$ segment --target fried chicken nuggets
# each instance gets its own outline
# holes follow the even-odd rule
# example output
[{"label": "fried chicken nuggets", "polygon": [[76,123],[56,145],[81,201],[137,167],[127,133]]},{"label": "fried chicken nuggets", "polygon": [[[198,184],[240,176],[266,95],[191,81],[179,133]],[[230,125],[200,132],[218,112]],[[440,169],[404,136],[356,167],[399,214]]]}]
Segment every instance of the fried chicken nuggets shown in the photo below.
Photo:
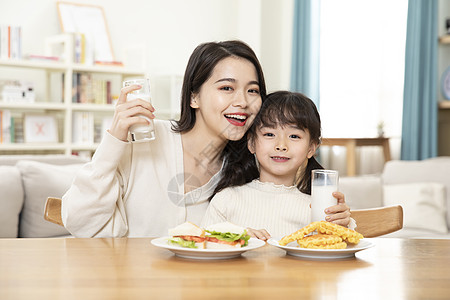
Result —
[{"label": "fried chicken nuggets", "polygon": [[[296,240],[300,247],[304,248],[321,249],[344,249],[347,247],[347,243],[358,244],[363,237],[360,233],[342,226],[329,222],[322,221],[318,222],[313,222],[291,234],[284,237],[279,241],[279,245],[284,246]],[[308,235],[314,232],[315,230],[319,234]]]}]

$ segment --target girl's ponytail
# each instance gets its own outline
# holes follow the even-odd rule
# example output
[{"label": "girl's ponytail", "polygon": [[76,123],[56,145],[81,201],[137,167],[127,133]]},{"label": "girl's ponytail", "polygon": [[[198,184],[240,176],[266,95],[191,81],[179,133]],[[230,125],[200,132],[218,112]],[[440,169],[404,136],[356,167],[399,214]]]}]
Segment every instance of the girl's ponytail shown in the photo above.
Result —
[{"label": "girl's ponytail", "polygon": [[297,186],[301,192],[307,194],[311,195],[311,178],[312,170],[319,169],[324,169],[320,164],[315,158],[313,155],[312,157],[308,159],[308,162],[300,181],[299,182]]}]

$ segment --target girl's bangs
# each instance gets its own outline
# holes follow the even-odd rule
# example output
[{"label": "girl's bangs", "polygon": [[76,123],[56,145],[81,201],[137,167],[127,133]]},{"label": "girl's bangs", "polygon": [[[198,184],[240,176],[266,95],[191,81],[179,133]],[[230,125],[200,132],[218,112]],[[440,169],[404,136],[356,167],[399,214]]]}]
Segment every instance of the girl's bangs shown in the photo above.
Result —
[{"label": "girl's bangs", "polygon": [[280,99],[271,102],[269,98],[263,105],[265,106],[262,112],[259,116],[257,127],[265,127],[274,128],[278,126],[286,126],[293,125],[303,130],[309,128],[308,123],[308,116],[307,109],[302,105],[292,99],[283,99],[284,101],[276,101]]}]

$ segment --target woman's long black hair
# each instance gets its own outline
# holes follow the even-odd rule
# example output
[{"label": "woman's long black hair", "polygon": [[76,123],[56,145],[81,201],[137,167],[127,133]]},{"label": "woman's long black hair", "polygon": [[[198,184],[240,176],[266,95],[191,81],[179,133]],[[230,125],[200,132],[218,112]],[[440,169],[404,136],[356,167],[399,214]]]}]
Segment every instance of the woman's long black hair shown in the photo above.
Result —
[{"label": "woman's long black hair", "polygon": [[[248,150],[247,143],[255,141],[257,137],[257,130],[263,127],[271,127],[293,125],[301,129],[309,132],[311,142],[319,146],[321,142],[321,125],[320,116],[316,107],[312,100],[300,93],[296,93],[287,91],[278,91],[268,95],[253,123],[249,130],[241,140],[235,142],[237,146],[229,157],[223,169],[223,177],[219,182],[211,198],[218,192],[227,187],[243,185],[259,177],[259,172],[256,161],[255,156]],[[307,165],[301,173],[297,186],[302,193],[311,194],[311,171],[315,169],[323,169],[313,155],[308,161]]]},{"label": "woman's long black hair", "polygon": [[191,107],[191,99],[192,95],[198,93],[203,84],[210,78],[216,65],[225,58],[232,57],[242,58],[252,63],[255,68],[258,78],[259,89],[262,100],[264,100],[266,93],[266,86],[262,68],[256,55],[252,49],[244,42],[237,40],[230,40],[228,41],[203,43],[196,47],[190,57],[184,74],[183,83],[181,94],[181,110],[180,119],[174,122],[172,128],[176,132],[182,133],[190,131],[194,127],[196,120],[196,109]]},{"label": "woman's long black hair", "polygon": [[[266,97],[266,86],[263,71],[259,61],[253,50],[244,42],[237,40],[230,40],[228,41],[203,43],[196,47],[188,61],[184,76],[181,97],[181,110],[180,119],[174,122],[172,126],[173,131],[181,133],[188,132],[193,128],[196,121],[195,109],[190,106],[192,94],[198,93],[202,85],[210,78],[215,67],[222,60],[229,57],[235,57],[245,59],[252,63],[255,68],[258,78],[259,92],[263,103]],[[221,158],[224,162],[224,166],[223,175],[221,181],[223,188],[231,184],[226,180],[233,175],[233,181],[242,184],[246,183],[249,179],[259,175],[258,169],[254,170],[250,167],[253,156],[248,151],[247,144],[245,139],[235,141],[229,140],[221,154]],[[243,164],[242,168],[236,166]]]}]

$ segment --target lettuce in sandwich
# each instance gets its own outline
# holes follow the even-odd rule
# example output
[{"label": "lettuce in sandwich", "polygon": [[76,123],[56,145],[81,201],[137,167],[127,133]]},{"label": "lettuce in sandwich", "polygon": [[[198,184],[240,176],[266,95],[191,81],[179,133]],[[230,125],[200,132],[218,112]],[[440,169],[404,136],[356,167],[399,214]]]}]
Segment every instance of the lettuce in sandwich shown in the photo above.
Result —
[{"label": "lettuce in sandwich", "polygon": [[230,248],[228,247],[237,248],[244,247],[248,245],[248,241],[250,237],[247,233],[246,229],[240,226],[233,224],[229,222],[225,222],[221,223],[215,224],[208,226],[205,231],[210,234],[205,236],[207,241],[206,248],[210,249],[213,248]]}]

